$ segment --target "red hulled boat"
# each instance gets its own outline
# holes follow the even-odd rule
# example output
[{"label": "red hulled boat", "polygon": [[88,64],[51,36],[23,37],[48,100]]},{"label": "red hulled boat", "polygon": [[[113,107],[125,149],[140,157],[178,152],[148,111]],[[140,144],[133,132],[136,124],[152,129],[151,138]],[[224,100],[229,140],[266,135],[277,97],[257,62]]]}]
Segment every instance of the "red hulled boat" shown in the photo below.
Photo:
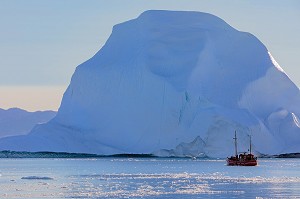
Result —
[{"label": "red hulled boat", "polygon": [[237,142],[236,131],[235,133],[235,137],[233,138],[235,141],[235,156],[227,157],[227,165],[230,166],[256,166],[257,164],[257,157],[254,156],[251,151],[251,135],[250,138],[250,152],[249,154],[245,152],[240,154],[237,153]]}]

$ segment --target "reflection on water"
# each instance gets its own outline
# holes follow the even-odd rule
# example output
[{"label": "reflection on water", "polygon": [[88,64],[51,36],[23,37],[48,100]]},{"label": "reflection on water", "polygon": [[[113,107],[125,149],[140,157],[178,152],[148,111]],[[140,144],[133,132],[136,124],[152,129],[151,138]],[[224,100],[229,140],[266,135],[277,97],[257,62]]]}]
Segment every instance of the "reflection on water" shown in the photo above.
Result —
[{"label": "reflection on water", "polygon": [[225,160],[207,160],[142,158],[101,158],[99,159],[0,159],[0,198],[238,198],[242,197],[247,198],[300,198],[300,159],[260,159],[258,167],[229,167],[225,165]]}]

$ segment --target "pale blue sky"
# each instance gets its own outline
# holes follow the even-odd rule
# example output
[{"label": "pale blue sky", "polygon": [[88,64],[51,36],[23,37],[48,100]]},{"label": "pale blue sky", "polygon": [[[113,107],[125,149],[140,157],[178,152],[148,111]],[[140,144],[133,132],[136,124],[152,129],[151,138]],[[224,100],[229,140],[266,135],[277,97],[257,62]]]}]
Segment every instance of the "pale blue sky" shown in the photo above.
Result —
[{"label": "pale blue sky", "polygon": [[[135,18],[143,11],[151,9],[184,10],[207,12],[220,17],[236,29],[252,33],[264,43],[277,61],[295,83],[300,86],[300,4],[299,0],[227,0],[104,0],[0,0],[0,56],[0,108],[19,107],[31,110],[57,109],[60,103],[61,97],[70,80],[76,66],[93,56],[104,44],[111,32],[112,26],[130,19]],[[23,93],[30,93],[30,99],[22,100]]]}]

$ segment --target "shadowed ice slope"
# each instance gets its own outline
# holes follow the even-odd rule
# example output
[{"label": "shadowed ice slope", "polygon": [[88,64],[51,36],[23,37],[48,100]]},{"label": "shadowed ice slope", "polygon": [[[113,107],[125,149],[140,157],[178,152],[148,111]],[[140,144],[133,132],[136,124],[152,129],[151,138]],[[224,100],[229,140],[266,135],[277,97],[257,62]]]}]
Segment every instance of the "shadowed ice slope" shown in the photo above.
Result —
[{"label": "shadowed ice slope", "polygon": [[219,18],[209,14],[197,12],[157,11],[146,11],[136,19],[114,26],[111,36],[101,50],[89,60],[78,66],[65,93],[57,116],[49,123],[37,126],[28,136],[8,138],[0,140],[0,149],[35,151],[59,151],[103,154],[126,153],[152,153],[159,155],[224,157],[233,154],[233,136],[236,129],[239,140],[239,152],[248,150],[249,134],[253,139],[253,147],[256,153],[271,154],[300,151],[300,131],[299,127],[300,101],[299,90],[275,61],[264,45],[254,36],[248,33],[237,31]]}]

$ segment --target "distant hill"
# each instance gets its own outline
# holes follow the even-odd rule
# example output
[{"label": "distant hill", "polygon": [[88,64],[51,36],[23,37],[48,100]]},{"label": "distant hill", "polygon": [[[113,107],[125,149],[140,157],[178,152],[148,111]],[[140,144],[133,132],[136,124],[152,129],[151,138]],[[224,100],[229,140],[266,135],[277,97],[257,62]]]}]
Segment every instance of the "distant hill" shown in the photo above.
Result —
[{"label": "distant hill", "polygon": [[45,123],[52,119],[56,114],[56,112],[54,111],[46,111],[28,112],[28,111],[17,108],[11,108],[7,110],[1,109],[0,107],[0,138],[3,137],[18,135],[22,135],[26,134],[31,131],[31,130],[36,124]]}]

